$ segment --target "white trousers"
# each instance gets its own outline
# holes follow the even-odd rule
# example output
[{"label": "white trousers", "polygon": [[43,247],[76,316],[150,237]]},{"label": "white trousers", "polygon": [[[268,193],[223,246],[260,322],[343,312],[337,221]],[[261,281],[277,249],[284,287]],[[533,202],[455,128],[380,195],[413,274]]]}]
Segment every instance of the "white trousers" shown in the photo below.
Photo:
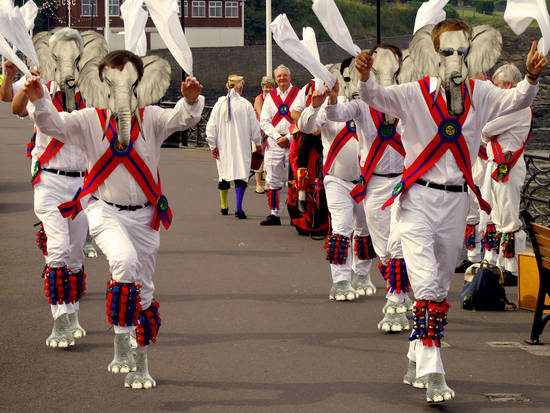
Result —
[{"label": "white trousers", "polygon": [[[365,236],[369,235],[364,209],[362,205],[355,202],[349,193],[355,185],[351,182],[343,180],[335,176],[327,175],[324,179],[324,184],[328,208],[330,213],[332,230],[333,234],[343,235],[353,239],[354,235],[361,236]],[[360,260],[354,252],[354,240],[350,246],[345,264],[330,264],[333,283],[345,280],[351,281],[351,271],[353,270],[356,274],[365,275],[369,274],[372,262],[372,260]]]},{"label": "white trousers", "polygon": [[[141,305],[143,310],[147,309],[152,302],[154,290],[153,276],[160,239],[159,231],[155,231],[150,225],[154,212],[153,206],[146,207],[135,211],[119,211],[117,207],[111,206],[100,200],[91,200],[87,210],[90,229],[90,233],[98,246],[107,257],[112,280],[116,282],[141,284]],[[135,328],[114,326],[115,333],[129,332]]]},{"label": "white trousers", "polygon": [[492,204],[491,220],[495,225],[496,232],[507,233],[515,233],[515,250],[514,257],[508,258],[503,257],[502,247],[498,255],[493,251],[487,251],[484,258],[488,260],[491,264],[496,265],[517,275],[517,253],[525,251],[526,235],[522,229],[522,223],[519,217],[521,196],[521,191],[526,175],[526,166],[522,155],[509,174],[509,178],[507,182],[498,182],[491,178],[491,174],[497,166],[496,162],[491,162],[487,170],[485,178],[488,182],[487,186],[491,192]]},{"label": "white trousers", "polygon": [[[469,189],[468,191],[469,197],[469,210],[466,221],[466,224],[471,225],[475,225],[475,247],[467,251],[468,259],[473,262],[481,262],[481,238],[482,232],[486,230],[480,226],[480,210],[476,195]],[[476,161],[472,167],[473,182],[481,188],[483,188],[483,185],[488,162],[479,157],[477,157]]]},{"label": "white trousers", "polygon": [[[65,218],[61,214],[57,208],[60,204],[71,200],[82,184],[83,178],[58,175],[49,172],[41,171],[40,180],[34,187],[34,212],[38,219],[42,221],[47,238],[47,253],[45,260],[48,266],[57,268],[66,266],[73,272],[80,272],[84,258],[83,246],[85,242],[88,228],[88,221],[85,213],[81,212],[74,220]],[[65,304],[51,305],[52,315],[55,319],[66,313],[71,314],[78,310],[78,303],[73,304]]]},{"label": "white trousers", "polygon": [[266,181],[271,189],[280,189],[283,187],[284,175],[284,169],[288,162],[288,149],[283,150],[281,149],[272,149],[268,147],[265,152],[264,161],[264,165],[266,172]]},{"label": "white trousers", "polygon": [[[381,206],[390,198],[395,185],[401,180],[401,176],[390,178],[372,175],[367,184],[367,194],[363,201],[363,205],[366,216],[367,223],[375,251],[382,263],[384,263],[393,258],[398,259],[403,258],[398,226],[395,221],[396,215],[396,208],[398,204],[398,200],[391,206],[382,211]],[[405,298],[405,293],[393,293],[387,292],[386,298],[395,302],[403,302]]]},{"label": "white trousers", "polygon": [[[426,187],[414,183],[401,197],[396,216],[400,231],[400,237],[409,278],[415,298],[440,302],[447,297],[457,260],[461,250],[469,201],[467,193],[450,192]],[[444,373],[439,347],[429,347],[416,340],[410,343],[408,358],[417,363],[417,376],[422,376],[428,373]]]}]

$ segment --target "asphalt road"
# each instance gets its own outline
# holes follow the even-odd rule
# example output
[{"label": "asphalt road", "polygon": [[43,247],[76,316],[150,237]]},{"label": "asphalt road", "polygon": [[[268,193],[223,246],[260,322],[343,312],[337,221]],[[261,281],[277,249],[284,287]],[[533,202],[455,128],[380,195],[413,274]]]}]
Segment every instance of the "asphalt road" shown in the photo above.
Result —
[{"label": "asphalt road", "polygon": [[[423,392],[400,383],[406,367],[407,336],[403,334],[383,335],[376,329],[384,302],[383,281],[373,264],[372,277],[379,290],[375,296],[352,303],[329,302],[330,272],[322,251],[322,242],[298,236],[285,215],[282,227],[259,227],[258,222],[267,214],[265,196],[255,194],[252,185],[244,198],[248,221],[219,215],[216,167],[207,150],[163,149],[161,163],[163,185],[175,216],[171,229],[162,233],[155,279],[163,324],[157,342],[149,352],[150,370],[159,387],[150,391],[124,389],[123,376],[109,374],[106,368],[112,357],[113,334],[105,317],[105,286],[109,275],[105,257],[86,260],[87,292],[81,303],[80,320],[88,335],[70,350],[50,349],[44,344],[53,324],[40,277],[44,259],[34,243],[35,234],[29,161],[25,157],[25,149],[33,124],[10,117],[6,103],[0,107],[2,146],[0,165],[0,272],[0,305],[2,323],[0,337],[0,412],[153,412],[174,411],[197,412],[489,412],[550,412],[550,357],[538,356],[514,346],[493,348],[487,342],[504,341],[519,343],[529,335],[532,312],[522,311],[499,313],[462,311],[457,304],[463,278],[456,275],[449,298],[451,305],[443,352],[448,381],[458,395],[444,407],[427,407]],[[519,393],[528,401],[506,403],[489,401],[487,393]],[[234,207],[234,195],[231,190],[230,205]],[[513,299],[513,289],[507,289]]]}]

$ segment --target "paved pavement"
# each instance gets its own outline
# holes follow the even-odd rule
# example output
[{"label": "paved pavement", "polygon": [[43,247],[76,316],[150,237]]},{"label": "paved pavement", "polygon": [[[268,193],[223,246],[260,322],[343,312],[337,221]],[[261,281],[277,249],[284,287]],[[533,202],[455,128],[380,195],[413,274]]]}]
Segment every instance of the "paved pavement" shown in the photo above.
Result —
[{"label": "paved pavement", "polygon": [[[254,193],[252,185],[245,198],[246,221],[219,214],[215,163],[205,150],[162,149],[161,168],[163,183],[175,217],[170,231],[163,231],[156,273],[157,294],[163,322],[158,341],[150,351],[150,370],[159,385],[156,390],[134,391],[123,388],[123,376],[108,374],[106,367],[112,357],[112,334],[106,321],[104,293],[109,271],[104,257],[85,260],[88,291],[81,304],[80,319],[89,334],[70,350],[49,349],[44,345],[52,323],[40,276],[44,260],[34,242],[32,192],[28,183],[30,168],[24,149],[33,129],[30,122],[17,120],[8,114],[8,104],[0,105],[2,148],[0,159],[0,252],[0,301],[2,328],[0,335],[0,412],[107,412],[114,411],[155,412],[174,411],[197,412],[435,412],[550,412],[550,357],[538,356],[516,347],[529,334],[532,313],[525,311],[501,313],[461,311],[458,304],[462,276],[455,277],[450,296],[451,308],[443,353],[449,384],[456,390],[457,398],[441,408],[427,407],[423,392],[400,383],[406,366],[407,337],[403,334],[381,335],[376,328],[384,302],[381,278],[373,265],[373,279],[379,290],[376,296],[353,303],[329,302],[330,272],[322,252],[322,242],[298,236],[285,217],[282,227],[266,228],[257,225],[266,214],[265,197]],[[528,401],[493,402],[485,393],[516,393]],[[503,341],[517,344],[494,348],[486,343]]]}]

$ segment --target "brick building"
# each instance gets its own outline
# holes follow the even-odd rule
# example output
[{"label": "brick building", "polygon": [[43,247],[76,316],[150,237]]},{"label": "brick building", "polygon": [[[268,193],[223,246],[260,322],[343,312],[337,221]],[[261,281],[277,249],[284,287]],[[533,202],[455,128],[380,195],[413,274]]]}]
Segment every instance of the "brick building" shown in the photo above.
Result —
[{"label": "brick building", "polygon": [[[209,47],[244,46],[244,0],[178,0],[180,15],[183,7],[186,37],[191,47]],[[49,17],[49,27],[53,27],[68,24],[68,11],[70,8],[70,26],[79,30],[86,30],[93,29],[103,34],[105,27],[105,0],[57,0],[56,17]],[[110,19],[110,50],[124,48],[124,36],[117,34],[123,31],[123,22],[120,16],[120,6],[123,0],[108,0]],[[152,50],[166,48],[155,27],[150,17],[147,23],[146,30],[148,49]]]}]

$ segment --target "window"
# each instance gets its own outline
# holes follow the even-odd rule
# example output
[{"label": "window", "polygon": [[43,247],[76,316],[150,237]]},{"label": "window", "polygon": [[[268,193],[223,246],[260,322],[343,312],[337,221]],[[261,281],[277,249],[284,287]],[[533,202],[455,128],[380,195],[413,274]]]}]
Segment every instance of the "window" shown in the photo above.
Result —
[{"label": "window", "polygon": [[81,5],[81,15],[84,16],[97,16],[97,0],[82,0]]},{"label": "window", "polygon": [[228,18],[237,18],[239,17],[238,8],[238,2],[236,1],[227,1],[225,4],[225,17]]},{"label": "window", "polygon": [[193,0],[192,3],[192,17],[204,17],[206,16],[205,9],[206,9],[205,2],[204,0]]},{"label": "window", "polygon": [[212,18],[221,18],[222,16],[222,2],[220,1],[209,1],[208,3],[209,13],[209,17]]},{"label": "window", "polygon": [[119,8],[119,0],[109,0],[109,15],[112,16],[118,16],[120,15]]},{"label": "window", "polygon": [[188,17],[188,1],[184,1],[184,17]]}]

